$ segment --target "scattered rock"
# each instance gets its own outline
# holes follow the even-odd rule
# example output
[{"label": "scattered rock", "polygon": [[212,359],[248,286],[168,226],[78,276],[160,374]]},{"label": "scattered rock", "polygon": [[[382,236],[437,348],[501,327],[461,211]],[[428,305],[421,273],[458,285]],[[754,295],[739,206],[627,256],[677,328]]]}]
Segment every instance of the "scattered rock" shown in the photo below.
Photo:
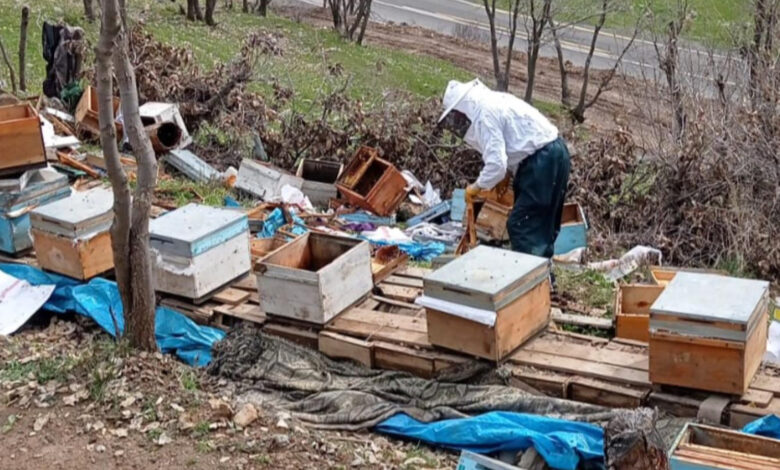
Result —
[{"label": "scattered rock", "polygon": [[163,446],[172,442],[172,439],[166,434],[168,433],[162,432],[156,442],[157,446]]},{"label": "scattered rock", "polygon": [[178,427],[180,431],[186,431],[191,429],[195,427],[195,423],[189,413],[183,413],[179,415],[178,422]]},{"label": "scattered rock", "polygon": [[407,459],[402,463],[402,467],[405,468],[413,468],[417,467],[426,466],[427,462],[423,458],[419,457],[412,457]]},{"label": "scattered rock", "polygon": [[224,457],[220,458],[219,462],[223,464],[229,461],[230,459],[229,455]]},{"label": "scattered rock", "polygon": [[116,457],[120,457],[124,455],[124,451],[122,450],[118,450],[114,452],[114,456]]},{"label": "scattered rock", "polygon": [[33,424],[33,430],[36,432],[40,432],[46,425],[49,421],[50,417],[49,413],[46,414],[36,419]]},{"label": "scattered rock", "polygon": [[280,447],[286,446],[290,444],[290,439],[288,435],[284,434],[275,434],[272,439],[273,439],[274,443],[275,444]]},{"label": "scattered rock", "polygon": [[283,418],[279,418],[279,419],[276,424],[276,427],[283,429],[289,429],[289,425],[287,423]]},{"label": "scattered rock", "polygon": [[121,402],[120,403],[120,407],[125,408],[127,408],[131,406],[135,403],[136,399],[134,396],[128,396],[126,399]]},{"label": "scattered rock", "polygon": [[118,428],[110,431],[113,436],[120,438],[124,438],[128,437],[128,430],[123,428]]},{"label": "scattered rock", "polygon": [[237,412],[233,418],[233,422],[238,426],[245,428],[255,421],[258,417],[258,413],[255,407],[251,404],[247,403]]},{"label": "scattered rock", "polygon": [[224,401],[220,399],[210,399],[209,402],[212,412],[212,416],[217,419],[230,419],[233,415],[233,411],[229,404]]},{"label": "scattered rock", "polygon": [[350,465],[353,467],[359,467],[364,465],[364,460],[360,457],[358,456],[354,458]]},{"label": "scattered rock", "polygon": [[100,444],[95,446],[95,451],[99,453],[103,453],[106,451],[106,447],[104,445]]},{"label": "scattered rock", "polygon": [[170,406],[173,410],[179,413],[183,413],[185,411],[183,407],[182,407],[176,403],[171,403]]}]

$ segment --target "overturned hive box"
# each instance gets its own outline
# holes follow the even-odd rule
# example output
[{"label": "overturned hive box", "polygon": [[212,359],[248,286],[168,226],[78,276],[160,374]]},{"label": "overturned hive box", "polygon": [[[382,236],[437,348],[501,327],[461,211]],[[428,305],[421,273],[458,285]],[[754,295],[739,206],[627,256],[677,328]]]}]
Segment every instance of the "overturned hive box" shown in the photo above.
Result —
[{"label": "overturned hive box", "polygon": [[734,278],[710,274],[678,272],[650,308],[649,372],[652,383],[685,387],[709,391],[740,395],[745,392],[761,362],[766,347],[768,323],[768,282]]},{"label": "overturned hive box", "polygon": [[178,140],[172,147],[180,149],[186,147],[192,143],[192,139],[181,116],[178,105],[170,103],[156,102],[147,102],[139,107],[139,112],[142,122],[145,127],[159,125],[165,123],[173,123],[180,131]]},{"label": "overturned hive box", "polygon": [[671,449],[669,459],[671,470],[729,470],[733,469],[758,470],[780,469],[780,440],[694,423],[687,423],[677,438]]},{"label": "overturned hive box", "polygon": [[337,197],[337,190],[335,184],[341,173],[343,166],[339,163],[320,160],[306,159],[302,159],[295,175],[303,179],[301,190],[309,199],[314,206],[323,207],[328,207],[331,199]]},{"label": "overturned hive box", "polygon": [[406,180],[393,164],[379,157],[376,149],[368,147],[361,147],[349,162],[336,186],[345,199],[352,204],[382,216],[390,215],[397,209],[406,195]]},{"label": "overturned hive box", "polygon": [[220,288],[249,272],[251,265],[250,246],[247,215],[238,211],[210,207],[193,203],[167,213],[150,222],[150,243],[152,251],[156,291],[177,295],[197,301],[203,300]]},{"label": "overturned hive box", "polygon": [[37,208],[31,212],[31,231],[36,257],[41,268],[75,278],[85,280],[110,270],[114,267],[111,240],[109,231],[113,218],[113,194],[110,189],[98,188],[83,192],[76,192],[67,197]]},{"label": "overturned hive box", "polygon": [[27,102],[23,103],[5,106],[0,106],[0,146],[2,150],[0,160],[0,175],[18,174],[26,170],[46,166],[46,157],[40,122],[37,111]]},{"label": "overturned hive box", "polygon": [[256,268],[256,273],[261,307],[266,313],[317,324],[324,324],[370,292],[373,286],[370,250],[368,242],[354,239],[318,233],[308,232],[270,253],[259,261]]},{"label": "overturned hive box", "polygon": [[650,308],[663,291],[665,286],[636,284],[620,284],[616,290],[614,308],[616,323],[616,336],[621,338],[649,342],[649,324]]},{"label": "overturned hive box", "polygon": [[464,255],[448,263],[424,278],[424,295],[417,302],[426,307],[429,342],[435,345],[496,361],[500,361],[531,337],[546,327],[550,317],[550,263],[548,259],[491,247],[479,246]]},{"label": "overturned hive box", "polygon": [[281,191],[284,186],[288,185],[298,189],[302,187],[303,181],[302,179],[278,168],[249,159],[243,159],[239,169],[235,185],[236,188],[258,197],[266,201],[281,197]]},{"label": "overturned hive box", "polygon": [[30,235],[30,211],[34,208],[69,196],[71,192],[67,177],[50,168],[44,168],[28,171],[18,178],[0,180],[0,251],[12,254],[19,253],[32,248],[32,239]]}]

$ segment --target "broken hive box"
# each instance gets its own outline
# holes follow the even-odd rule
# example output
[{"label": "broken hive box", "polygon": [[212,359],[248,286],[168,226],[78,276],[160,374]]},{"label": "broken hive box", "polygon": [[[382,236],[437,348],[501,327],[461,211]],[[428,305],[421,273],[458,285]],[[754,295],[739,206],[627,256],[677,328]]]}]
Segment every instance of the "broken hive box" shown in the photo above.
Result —
[{"label": "broken hive box", "polygon": [[238,172],[235,187],[262,199],[266,201],[281,197],[281,191],[285,184],[301,190],[303,183],[302,179],[270,165],[263,164],[259,162],[249,159],[243,159]]},{"label": "broken hive box", "polygon": [[109,231],[113,218],[113,194],[110,189],[97,188],[92,190],[74,193],[67,197],[37,208],[31,212],[31,231],[36,257],[41,268],[78,279],[85,280],[110,270],[114,267],[111,240]]},{"label": "broken hive box", "polygon": [[[84,90],[76,109],[74,117],[79,131],[85,131],[95,136],[100,136],[100,129],[98,113],[99,105],[97,89],[91,86],[87,86]],[[114,116],[116,116],[119,110],[120,102],[119,98],[113,97]],[[117,132],[117,139],[121,139],[122,133],[122,125],[117,122],[115,124]]]},{"label": "broken hive box", "polygon": [[669,461],[671,470],[727,470],[734,469],[757,470],[780,469],[780,440],[772,439],[766,437],[694,423],[687,423],[675,441],[670,452]]},{"label": "broken hive box", "polygon": [[295,174],[303,180],[301,188],[302,192],[307,196],[312,204],[318,207],[328,207],[330,200],[337,197],[338,192],[335,184],[341,174],[343,167],[340,163],[310,159],[302,159]]},{"label": "broken hive box", "polygon": [[379,157],[377,150],[369,147],[361,147],[349,162],[336,186],[341,194],[350,203],[381,216],[386,216],[396,211],[407,193],[406,188],[406,180],[393,164]]},{"label": "broken hive box", "polygon": [[317,324],[324,324],[370,292],[373,287],[370,250],[368,242],[354,239],[318,233],[307,232],[269,254],[257,263],[256,272],[261,307],[266,313]]},{"label": "broken hive box", "polygon": [[620,284],[616,291],[614,309],[616,320],[616,336],[622,338],[645,342],[649,342],[649,324],[650,308],[663,291],[665,286],[659,285],[629,284]]},{"label": "broken hive box", "polygon": [[170,103],[156,102],[147,102],[139,107],[139,112],[142,122],[145,127],[163,124],[164,123],[173,123],[180,131],[178,142],[173,147],[179,149],[185,148],[192,143],[192,139],[181,116],[178,105]]},{"label": "broken hive box", "polygon": [[766,348],[768,324],[768,282],[734,278],[710,274],[679,272],[650,307],[649,366],[650,380],[655,384],[663,384],[738,395],[745,393],[760,363]]},{"label": "broken hive box", "polygon": [[431,344],[495,361],[500,361],[534,335],[546,327],[550,318],[550,263],[548,259],[486,246],[479,246],[464,255],[448,263],[424,278],[424,294],[418,301],[426,310],[429,340]]},{"label": "broken hive box", "polygon": [[71,192],[66,176],[50,168],[25,171],[20,177],[0,180],[0,251],[11,254],[17,254],[32,248],[32,239],[30,233],[30,211],[36,207],[69,196]]},{"label": "broken hive box", "polygon": [[0,146],[2,150],[0,160],[0,173],[5,175],[17,173],[36,168],[46,166],[46,154],[41,129],[41,124],[37,111],[28,103],[22,103],[5,106],[0,106]]},{"label": "broken hive box", "polygon": [[152,253],[156,291],[180,296],[200,302],[222,287],[249,272],[251,267],[250,246],[247,215],[239,211],[217,208],[192,203],[160,216],[150,222],[150,244]]},{"label": "broken hive box", "polygon": [[587,237],[588,225],[582,207],[576,203],[566,203],[562,210],[561,225],[559,234],[555,240],[554,249],[554,254],[558,255],[567,253],[578,248],[583,248],[587,246]]}]

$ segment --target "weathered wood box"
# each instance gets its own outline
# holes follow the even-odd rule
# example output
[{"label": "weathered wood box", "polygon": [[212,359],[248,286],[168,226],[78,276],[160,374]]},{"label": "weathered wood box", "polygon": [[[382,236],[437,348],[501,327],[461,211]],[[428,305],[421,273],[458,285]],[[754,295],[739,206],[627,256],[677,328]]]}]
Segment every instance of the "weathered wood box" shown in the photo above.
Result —
[{"label": "weathered wood box", "polygon": [[303,186],[303,179],[288,173],[278,168],[249,159],[243,159],[238,172],[235,187],[239,189],[268,201],[280,197],[282,188],[286,185],[299,189]]},{"label": "weathered wood box", "polygon": [[18,178],[0,180],[0,250],[13,255],[32,248],[32,239],[30,235],[30,212],[33,208],[69,196],[71,192],[66,176],[48,168],[27,171]]},{"label": "weathered wood box", "polygon": [[321,207],[328,207],[330,200],[337,197],[338,193],[335,184],[341,173],[343,166],[339,163],[320,160],[306,159],[302,159],[297,169],[296,175],[304,180],[300,189],[309,199],[314,206]]},{"label": "weathered wood box", "polygon": [[406,180],[393,164],[379,157],[375,149],[368,147],[361,147],[349,162],[336,186],[344,198],[352,204],[370,211],[381,216],[387,216],[395,211],[407,194],[406,187]]},{"label": "weathered wood box", "polygon": [[730,430],[692,423],[687,423],[677,438],[670,452],[669,462],[671,470],[759,470],[780,469],[780,440]]},{"label": "weathered wood box", "polygon": [[508,241],[509,239],[507,228],[507,221],[512,209],[512,206],[507,206],[492,200],[486,200],[483,204],[476,217],[475,226],[479,238],[488,241]]},{"label": "weathered wood box", "polygon": [[181,136],[179,141],[175,148],[182,149],[186,147],[192,143],[192,139],[181,116],[178,105],[170,103],[154,102],[147,102],[139,107],[139,112],[143,125],[147,126],[165,123],[168,122],[173,123],[181,130]]},{"label": "weathered wood box", "polygon": [[664,384],[738,395],[744,394],[761,362],[766,347],[768,326],[768,282],[734,278],[710,274],[678,272],[651,307],[650,315],[649,368],[650,380],[655,384]]},{"label": "weathered wood box", "polygon": [[616,321],[616,336],[622,338],[645,342],[649,342],[649,322],[650,308],[663,291],[665,286],[661,285],[629,284],[620,284],[616,290],[614,309]]},{"label": "weathered wood box", "polygon": [[464,255],[448,263],[424,278],[424,295],[416,301],[426,308],[429,340],[431,344],[495,361],[501,361],[527,340],[546,327],[550,317],[550,264],[548,259],[491,247],[479,246]]},{"label": "weathered wood box", "polygon": [[560,231],[554,245],[554,251],[555,255],[564,254],[578,248],[582,248],[587,246],[587,239],[588,225],[582,207],[576,203],[567,203],[563,206]]},{"label": "weathered wood box", "polygon": [[370,248],[368,242],[354,239],[311,232],[307,232],[269,254],[256,264],[256,273],[261,307],[266,313],[317,324],[324,324],[366,295],[373,287]]},{"label": "weathered wood box", "polygon": [[109,231],[113,218],[113,194],[110,189],[98,188],[83,192],[75,192],[68,197],[34,209],[31,213],[31,230],[36,257],[41,268],[78,279],[85,280],[110,270],[114,268],[111,240]]},{"label": "weathered wood box", "polygon": [[[80,99],[75,112],[75,118],[78,130],[82,132],[87,132],[95,136],[99,136],[100,132],[99,117],[98,118],[99,104],[97,89],[91,86],[87,86],[84,91]],[[114,117],[119,111],[120,102],[119,98],[114,97],[113,102]],[[123,128],[120,123],[115,122],[118,141],[122,136]]]},{"label": "weathered wood box", "polygon": [[249,272],[251,267],[250,245],[247,216],[239,211],[217,208],[196,204],[189,204],[150,221],[150,243],[153,259],[155,290],[199,301],[204,300],[215,291]]},{"label": "weathered wood box", "polygon": [[17,174],[27,170],[46,166],[46,157],[40,122],[37,112],[28,102],[0,107],[0,164],[0,175]]}]

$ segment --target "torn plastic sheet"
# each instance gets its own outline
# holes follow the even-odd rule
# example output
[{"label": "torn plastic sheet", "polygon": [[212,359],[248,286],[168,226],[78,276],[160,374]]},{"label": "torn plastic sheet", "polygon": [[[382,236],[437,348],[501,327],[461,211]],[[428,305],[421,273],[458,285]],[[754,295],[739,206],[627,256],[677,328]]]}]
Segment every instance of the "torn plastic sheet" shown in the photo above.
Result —
[{"label": "torn plastic sheet", "polygon": [[[34,286],[45,285],[56,285],[54,292],[42,308],[58,314],[73,312],[93,319],[100,327],[113,336],[115,332],[113,314],[120,332],[124,330],[123,309],[118,289],[116,283],[102,278],[95,278],[86,283],[52,273],[47,273],[35,267],[19,264],[0,264],[0,270],[19,279],[25,280]],[[213,344],[224,337],[224,332],[214,328],[198,325],[182,314],[164,307],[157,307],[156,312],[155,334],[159,349],[165,353],[174,353],[182,360],[190,365],[205,366],[211,361],[211,349]]]},{"label": "torn plastic sheet", "polygon": [[9,335],[15,332],[29,320],[45,303],[49,299],[55,288],[54,284],[33,286],[26,281],[0,271],[0,335]]},{"label": "torn plastic sheet", "polygon": [[488,310],[476,308],[422,295],[415,300],[416,304],[469,320],[492,327],[495,325],[496,317],[496,312]]},{"label": "torn plastic sheet", "polygon": [[780,439],[780,418],[775,415],[767,415],[749,423],[742,428],[742,432],[774,439]]},{"label": "torn plastic sheet", "polygon": [[[267,216],[264,222],[262,231],[258,233],[258,238],[269,238],[274,236],[279,229],[287,224],[287,222],[281,209],[280,208],[276,208]],[[295,214],[291,214],[294,225],[291,232],[296,235],[300,235],[308,231],[303,220]]]},{"label": "torn plastic sheet", "polygon": [[598,426],[587,423],[570,421],[538,415],[508,412],[490,412],[475,417],[443,420],[429,423],[420,422],[403,413],[397,414],[375,426],[375,430],[391,435],[404,437],[451,449],[466,450],[482,454],[504,451],[518,452],[533,447],[544,459],[551,468],[563,470],[575,470],[588,461],[583,467],[603,468],[603,430]]},{"label": "torn plastic sheet", "polygon": [[445,252],[446,247],[443,243],[435,242],[421,243],[412,241],[410,242],[404,242],[375,239],[370,239],[362,235],[357,237],[369,241],[372,245],[379,246],[395,245],[396,246],[414,260],[430,261]]},{"label": "torn plastic sheet", "polygon": [[650,265],[661,265],[662,259],[662,254],[660,250],[650,247],[638,245],[634,247],[618,259],[609,260],[589,263],[587,267],[594,270],[605,272],[605,277],[611,281],[615,281],[633,272],[640,267]]}]

